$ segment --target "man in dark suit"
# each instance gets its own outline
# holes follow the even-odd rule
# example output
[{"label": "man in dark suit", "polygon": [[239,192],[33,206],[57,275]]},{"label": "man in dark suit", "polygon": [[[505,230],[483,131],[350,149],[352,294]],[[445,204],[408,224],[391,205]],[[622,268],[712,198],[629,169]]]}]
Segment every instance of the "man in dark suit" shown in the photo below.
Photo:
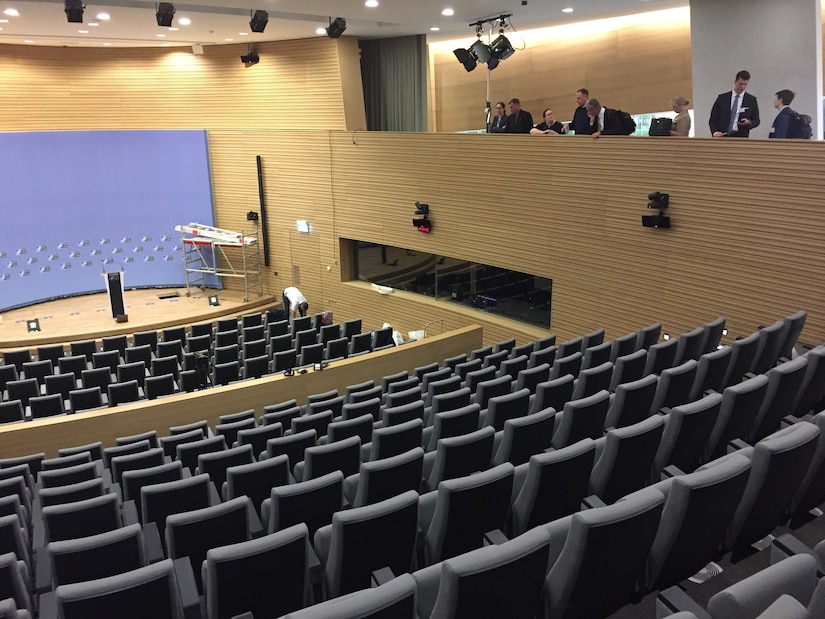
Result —
[{"label": "man in dark suit", "polygon": [[573,118],[567,128],[568,132],[572,131],[576,135],[590,135],[594,132],[584,106],[589,98],[589,91],[585,88],[580,88],[576,93],[576,99],[577,107],[574,112]]},{"label": "man in dark suit", "polygon": [[770,131],[769,138],[789,138],[790,136],[793,114],[789,106],[796,94],[786,88],[777,92],[775,100],[774,107],[779,110]]},{"label": "man in dark suit", "polygon": [[742,70],[737,73],[733,90],[719,95],[712,108],[709,121],[709,126],[713,137],[749,137],[750,130],[758,127],[760,123],[759,111],[756,98],[745,91],[751,78],[748,71]]},{"label": "man in dark suit", "polygon": [[521,109],[519,99],[514,98],[509,101],[510,113],[507,118],[506,125],[506,133],[516,133],[529,134],[533,126],[533,122],[531,114],[527,111]]},{"label": "man in dark suit", "polygon": [[590,121],[590,126],[591,134],[595,139],[602,135],[623,135],[621,119],[617,110],[603,107],[597,99],[591,98],[585,104],[585,110]]},{"label": "man in dark suit", "polygon": [[503,101],[500,101],[495,104],[495,110],[496,114],[491,119],[489,131],[491,133],[502,133],[506,132],[506,122],[508,117],[505,113],[505,105]]}]

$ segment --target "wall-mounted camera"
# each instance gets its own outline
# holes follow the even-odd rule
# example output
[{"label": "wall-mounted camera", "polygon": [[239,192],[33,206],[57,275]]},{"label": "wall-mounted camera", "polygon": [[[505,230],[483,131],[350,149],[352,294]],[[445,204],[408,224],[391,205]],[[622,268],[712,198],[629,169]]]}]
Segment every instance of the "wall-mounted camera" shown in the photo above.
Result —
[{"label": "wall-mounted camera", "polygon": [[668,208],[669,204],[669,194],[657,192],[654,192],[648,195],[648,200],[647,208],[652,209],[663,209]]},{"label": "wall-mounted camera", "polygon": [[432,223],[428,216],[429,212],[429,205],[427,204],[416,201],[415,204],[416,210],[415,215],[422,217],[412,219],[412,221],[414,226],[421,232],[428,233],[432,231]]}]

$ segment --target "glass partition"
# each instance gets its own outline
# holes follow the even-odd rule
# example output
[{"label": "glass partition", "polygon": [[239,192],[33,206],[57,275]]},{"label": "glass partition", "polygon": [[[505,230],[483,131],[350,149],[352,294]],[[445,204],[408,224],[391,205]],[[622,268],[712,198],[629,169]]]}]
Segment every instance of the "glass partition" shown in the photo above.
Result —
[{"label": "glass partition", "polygon": [[355,276],[359,280],[425,295],[548,328],[550,324],[552,293],[552,279],[441,255],[354,240]]}]

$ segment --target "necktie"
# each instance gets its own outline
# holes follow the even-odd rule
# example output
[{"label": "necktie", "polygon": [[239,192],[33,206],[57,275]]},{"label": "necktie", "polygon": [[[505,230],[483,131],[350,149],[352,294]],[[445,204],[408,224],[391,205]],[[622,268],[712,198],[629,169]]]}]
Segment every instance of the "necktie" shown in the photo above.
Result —
[{"label": "necktie", "polygon": [[728,131],[728,133],[732,133],[737,126],[739,105],[739,99],[740,95],[736,94],[733,103],[731,107],[730,116],[730,121]]}]

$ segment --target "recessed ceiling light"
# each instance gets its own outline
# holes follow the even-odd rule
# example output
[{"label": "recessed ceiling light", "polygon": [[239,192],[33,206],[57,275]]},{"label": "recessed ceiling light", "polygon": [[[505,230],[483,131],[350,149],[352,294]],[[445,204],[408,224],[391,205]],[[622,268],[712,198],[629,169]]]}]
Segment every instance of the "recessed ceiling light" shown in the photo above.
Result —
[{"label": "recessed ceiling light", "polygon": [[0,19],[0,23],[9,23],[9,20],[7,19]]},{"label": "recessed ceiling light", "polygon": [[170,45],[170,43],[163,43],[162,42],[161,47],[169,47]]},{"label": "recessed ceiling light", "polygon": [[248,33],[246,32],[238,32],[239,36],[248,36]]},{"label": "recessed ceiling light", "polygon": [[95,22],[91,22],[87,24],[87,26],[92,27],[98,27],[99,25],[99,23]]},{"label": "recessed ceiling light", "polygon": [[24,40],[24,43],[31,44],[35,43],[34,42],[33,40],[26,39],[28,40]]},{"label": "recessed ceiling light", "polygon": [[326,34],[326,29],[322,27],[320,27],[315,30],[316,34],[321,35]]},{"label": "recessed ceiling light", "polygon": [[378,0],[366,0],[365,2],[365,6],[369,8],[374,8],[379,6],[379,4]]},{"label": "recessed ceiling light", "polygon": [[4,14],[10,16],[19,16],[19,13],[17,9],[12,8],[8,8],[3,11]]},{"label": "recessed ceiling light", "polygon": [[168,30],[171,31],[179,31],[179,28],[175,27],[169,27]]},{"label": "recessed ceiling light", "polygon": [[97,14],[97,16],[96,16],[98,20],[105,21],[110,19],[110,15],[106,12],[102,12]]},{"label": "recessed ceiling light", "polygon": [[83,34],[87,34],[90,32],[87,30],[78,30],[78,33]]},{"label": "recessed ceiling light", "polygon": [[167,36],[164,34],[156,34],[156,37],[160,38],[164,38]]},{"label": "recessed ceiling light", "polygon": [[440,28],[436,26],[434,26],[430,28],[430,31],[440,31]]},{"label": "recessed ceiling light", "polygon": [[106,43],[106,42],[101,45],[105,46],[109,46],[113,45],[110,43]]},{"label": "recessed ceiling light", "polygon": [[226,43],[227,42],[231,42],[235,40],[232,38],[225,38]]},{"label": "recessed ceiling light", "polygon": [[448,7],[442,10],[442,15],[447,16],[452,16],[454,15],[454,11],[453,9]]},{"label": "recessed ceiling light", "polygon": [[570,13],[574,12],[574,9],[571,7],[567,7],[561,10],[564,13]]},{"label": "recessed ceiling light", "polygon": [[187,17],[183,17],[178,20],[179,25],[185,25],[183,26],[190,25],[191,23],[191,19]]}]

